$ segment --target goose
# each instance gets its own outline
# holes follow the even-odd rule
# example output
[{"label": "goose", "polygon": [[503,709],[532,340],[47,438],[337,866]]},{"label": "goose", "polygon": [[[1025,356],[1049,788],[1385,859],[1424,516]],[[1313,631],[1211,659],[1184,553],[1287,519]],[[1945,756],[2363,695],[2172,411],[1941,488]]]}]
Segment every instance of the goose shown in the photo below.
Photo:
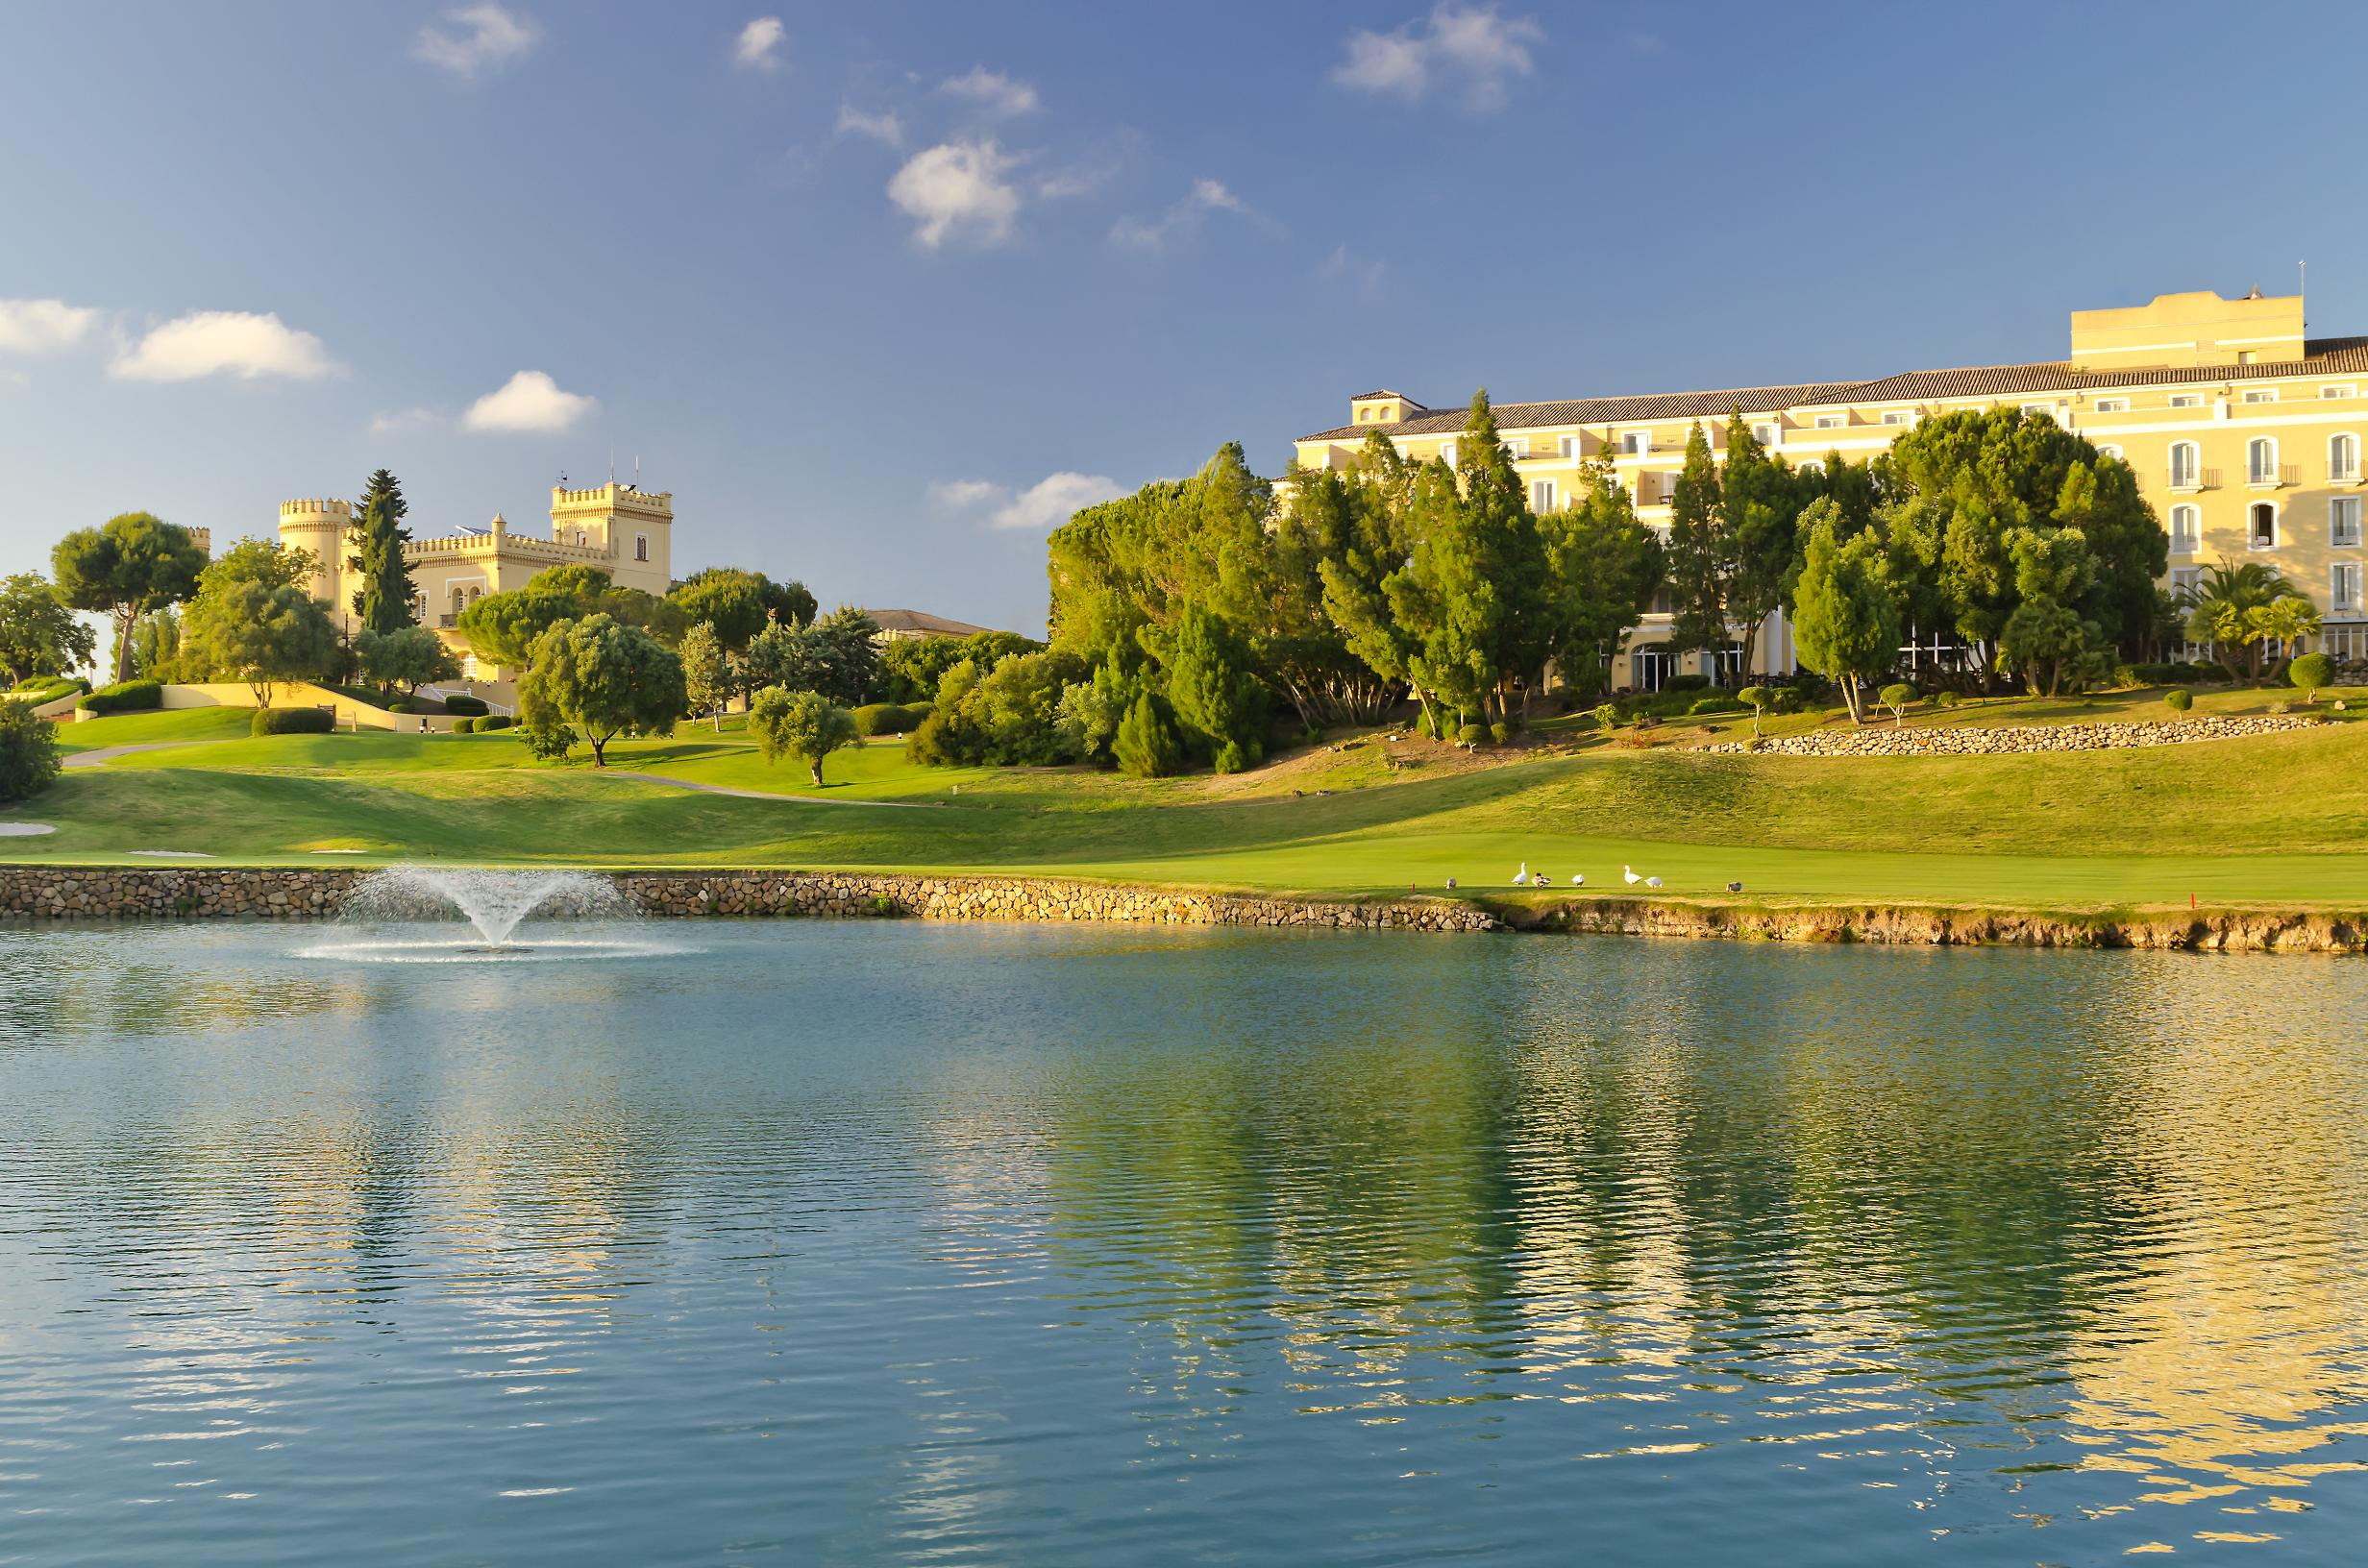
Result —
[{"label": "goose", "polygon": [[1633,887],[1645,880],[1632,870],[1631,866],[1623,865],[1623,879],[1627,885]]},{"label": "goose", "polygon": [[1584,886],[1586,879],[1582,873],[1574,873],[1569,879],[1569,884],[1573,887]]},{"label": "goose", "polygon": [[1523,886],[1529,884],[1531,877],[1524,861],[1512,879],[1512,886]]},{"label": "goose", "polygon": [[1657,875],[1645,878],[1645,886],[1652,890],[1660,890],[1663,886],[1663,879]]}]

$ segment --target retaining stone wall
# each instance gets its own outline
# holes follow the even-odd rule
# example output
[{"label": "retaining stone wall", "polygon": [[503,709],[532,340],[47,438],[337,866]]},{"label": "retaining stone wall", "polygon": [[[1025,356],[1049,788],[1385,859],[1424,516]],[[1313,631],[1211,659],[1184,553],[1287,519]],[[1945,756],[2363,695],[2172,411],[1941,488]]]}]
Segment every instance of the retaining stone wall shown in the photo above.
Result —
[{"label": "retaining stone wall", "polygon": [[[1987,727],[1962,726],[1898,728],[1886,722],[1862,728],[1829,729],[1764,740],[1756,748],[1761,755],[1819,756],[1980,755],[2135,748],[2241,738],[2309,727],[2323,722],[2312,715],[2293,714],[2174,721]],[[1741,752],[1755,749],[1750,742],[1728,742],[1701,747],[1706,752]]]}]

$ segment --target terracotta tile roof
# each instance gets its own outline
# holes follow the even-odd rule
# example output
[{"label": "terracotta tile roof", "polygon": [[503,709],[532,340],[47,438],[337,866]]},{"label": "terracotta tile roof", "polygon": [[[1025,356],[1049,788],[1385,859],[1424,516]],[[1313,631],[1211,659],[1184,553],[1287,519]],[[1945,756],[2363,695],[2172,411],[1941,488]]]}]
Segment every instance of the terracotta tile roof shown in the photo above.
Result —
[{"label": "terracotta tile roof", "polygon": [[[2368,374],[2368,336],[2308,340],[2302,359],[2237,366],[2153,367],[2085,372],[2060,361],[1908,372],[1873,380],[1630,396],[1493,405],[1501,429],[1507,429],[1722,418],[1738,406],[1747,415],[1791,408],[1883,403],[1913,403],[2135,386],[2227,382],[2332,374]],[[1298,438],[1303,441],[1357,440],[1376,429],[1394,436],[1449,433],[1464,428],[1466,409],[1426,412],[1400,422],[1342,426]]]},{"label": "terracotta tile roof", "polygon": [[1424,406],[1404,395],[1386,388],[1358,395],[1352,402],[1360,402],[1385,398],[1399,399],[1418,408]]},{"label": "terracotta tile roof", "polygon": [[962,638],[982,632],[987,628],[922,612],[901,608],[878,608],[864,611],[883,631]]}]

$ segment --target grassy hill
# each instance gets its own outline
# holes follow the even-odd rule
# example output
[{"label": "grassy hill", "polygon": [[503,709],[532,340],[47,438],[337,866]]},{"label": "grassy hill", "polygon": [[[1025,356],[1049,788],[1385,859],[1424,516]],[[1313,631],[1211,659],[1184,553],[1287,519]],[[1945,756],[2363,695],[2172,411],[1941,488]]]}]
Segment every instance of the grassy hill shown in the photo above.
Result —
[{"label": "grassy hill", "polygon": [[[910,766],[894,741],[832,758],[818,800],[752,799],[682,785],[813,796],[801,765],[766,766],[737,728],[613,745],[610,771],[534,764],[512,734],[244,736],[244,716],[203,711],[116,716],[64,728],[69,747],[158,747],[70,770],[52,793],[9,816],[55,823],[56,834],[8,845],[15,858],[110,862],[142,849],[202,850],[226,861],[290,863],[339,850],[351,861],[750,866],[1063,874],[1204,886],[1338,893],[1504,887],[1517,864],[1616,893],[1623,863],[1665,878],[1666,895],[1717,898],[1737,879],[1752,902],[1918,902],[2068,910],[2159,905],[2368,906],[2368,728],[2347,720],[2297,733],[2176,747],[1985,758],[1797,758],[1703,753],[1700,744],[1748,733],[1747,719],[1671,723],[1636,750],[1571,726],[1542,728],[1534,747],[1492,755],[1369,734],[1291,755],[1248,774],[1144,782],[1072,770],[936,770]],[[2137,697],[2086,703],[1975,704],[1921,723],[2122,722],[2166,716],[2158,701]],[[2260,711],[2270,693],[2207,694],[2198,711]],[[1771,733],[1825,722],[1813,714],[1773,723]]]}]

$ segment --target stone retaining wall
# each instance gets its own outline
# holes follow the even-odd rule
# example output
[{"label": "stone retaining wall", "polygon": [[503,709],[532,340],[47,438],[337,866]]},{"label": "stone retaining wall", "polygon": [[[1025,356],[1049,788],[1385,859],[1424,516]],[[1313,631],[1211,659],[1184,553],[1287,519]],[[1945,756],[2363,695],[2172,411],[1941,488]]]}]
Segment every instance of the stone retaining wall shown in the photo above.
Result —
[{"label": "stone retaining wall", "polygon": [[[613,880],[637,908],[657,917],[894,917],[946,919],[1415,929],[1446,932],[1518,930],[1798,942],[1931,945],[1999,945],[2339,953],[2368,953],[2368,912],[2295,913],[2249,911],[2086,917],[1878,906],[1751,907],[1601,896],[1515,902],[1444,899],[1323,900],[1186,892],[1044,879],[748,870],[618,872]],[[365,869],[0,866],[0,919],[333,918]]]},{"label": "stone retaining wall", "polygon": [[[1980,755],[2150,747],[2279,733],[2308,727],[2323,722],[2313,715],[2294,714],[2173,721],[1993,727],[1959,726],[1899,728],[1887,723],[1819,731],[1764,740],[1756,747],[1760,755],[1817,756]],[[1741,752],[1755,749],[1749,742],[1729,742],[1701,747],[1708,752]]]}]

